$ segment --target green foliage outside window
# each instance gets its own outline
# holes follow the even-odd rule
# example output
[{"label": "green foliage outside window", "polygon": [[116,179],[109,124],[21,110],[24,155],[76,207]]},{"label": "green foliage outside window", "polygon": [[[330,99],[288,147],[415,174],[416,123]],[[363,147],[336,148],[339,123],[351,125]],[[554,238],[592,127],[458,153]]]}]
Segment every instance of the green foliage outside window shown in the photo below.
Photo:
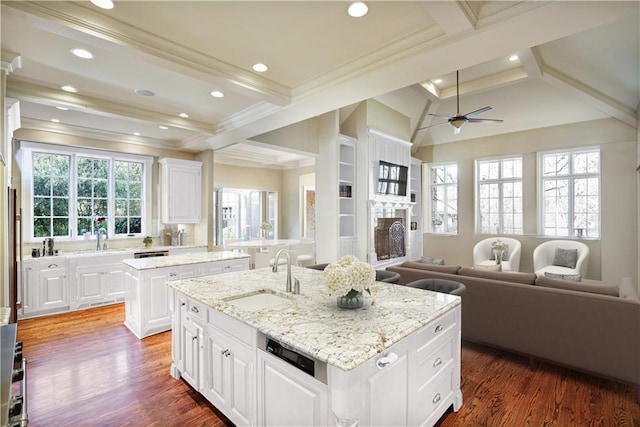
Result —
[{"label": "green foliage outside window", "polygon": [[69,224],[69,206],[70,156],[45,153],[33,153],[33,209],[32,213],[34,237],[60,237],[69,236],[70,231]]}]

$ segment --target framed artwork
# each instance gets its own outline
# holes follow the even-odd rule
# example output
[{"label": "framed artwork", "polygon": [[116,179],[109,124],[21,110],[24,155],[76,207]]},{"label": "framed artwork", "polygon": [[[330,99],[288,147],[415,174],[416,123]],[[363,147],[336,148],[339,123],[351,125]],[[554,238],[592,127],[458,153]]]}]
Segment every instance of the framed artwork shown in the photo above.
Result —
[{"label": "framed artwork", "polygon": [[315,187],[305,186],[303,188],[303,238],[315,238]]}]

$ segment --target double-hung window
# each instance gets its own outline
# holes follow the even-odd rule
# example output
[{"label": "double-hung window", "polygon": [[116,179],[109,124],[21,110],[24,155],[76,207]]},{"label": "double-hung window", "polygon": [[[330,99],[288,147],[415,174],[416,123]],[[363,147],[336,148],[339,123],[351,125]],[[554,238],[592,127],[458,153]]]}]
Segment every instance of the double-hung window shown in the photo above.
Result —
[{"label": "double-hung window", "polygon": [[94,234],[101,228],[110,236],[133,236],[146,234],[146,226],[150,221],[150,192],[145,190],[151,186],[151,157],[106,152],[97,150],[50,146],[42,144],[21,142],[22,153],[23,204],[25,215],[25,233],[28,240],[33,241],[48,237],[71,240]]},{"label": "double-hung window", "polygon": [[540,213],[542,234],[546,236],[562,236],[578,238],[598,238],[600,234],[600,152],[599,148],[581,149],[539,153],[540,177]]},{"label": "double-hung window", "polygon": [[445,164],[435,164],[425,165],[425,175],[429,177],[428,185],[426,187],[425,199],[428,203],[429,207],[426,211],[428,217],[425,222],[429,225],[431,233],[440,234],[458,234],[458,168],[457,163],[447,163]]},{"label": "double-hung window", "polygon": [[480,234],[523,234],[522,156],[515,157],[477,160],[476,165],[477,199],[477,229]]}]

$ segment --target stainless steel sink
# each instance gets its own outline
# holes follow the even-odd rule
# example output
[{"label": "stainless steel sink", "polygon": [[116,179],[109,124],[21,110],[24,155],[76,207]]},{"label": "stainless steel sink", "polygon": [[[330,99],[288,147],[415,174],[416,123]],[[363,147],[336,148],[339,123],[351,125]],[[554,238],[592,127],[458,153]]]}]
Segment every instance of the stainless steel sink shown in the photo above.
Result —
[{"label": "stainless steel sink", "polygon": [[278,295],[269,290],[264,289],[259,291],[246,294],[243,294],[228,298],[224,300],[227,303],[246,311],[256,311],[272,307],[281,304],[291,302],[291,298]]}]

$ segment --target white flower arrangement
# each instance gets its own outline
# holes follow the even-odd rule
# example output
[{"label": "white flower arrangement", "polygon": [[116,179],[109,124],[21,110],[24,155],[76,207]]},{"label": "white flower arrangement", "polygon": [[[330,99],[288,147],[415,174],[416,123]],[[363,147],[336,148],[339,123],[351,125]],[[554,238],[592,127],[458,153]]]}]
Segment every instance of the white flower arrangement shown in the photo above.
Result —
[{"label": "white flower arrangement", "polygon": [[500,240],[495,240],[497,241],[492,242],[491,247],[492,245],[492,249],[505,252],[508,250],[508,245]]},{"label": "white flower arrangement", "polygon": [[348,255],[341,258],[338,262],[330,264],[325,268],[325,278],[330,295],[340,296],[344,296],[353,290],[360,292],[366,291],[371,294],[370,286],[375,282],[376,275],[375,270],[370,264],[361,261],[353,255]]}]

